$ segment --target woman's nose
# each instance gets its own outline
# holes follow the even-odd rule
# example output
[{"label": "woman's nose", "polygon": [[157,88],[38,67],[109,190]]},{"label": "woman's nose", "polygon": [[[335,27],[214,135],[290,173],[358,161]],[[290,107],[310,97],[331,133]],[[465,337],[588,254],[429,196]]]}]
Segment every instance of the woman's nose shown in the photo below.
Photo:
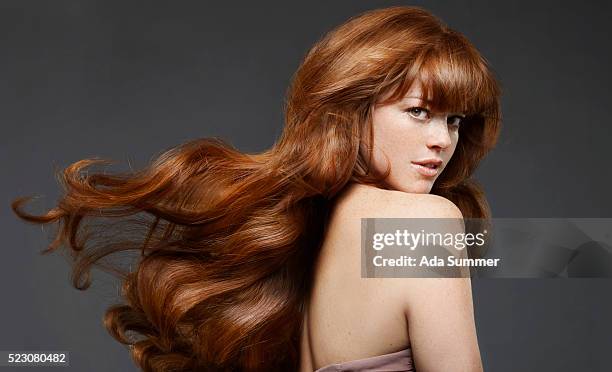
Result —
[{"label": "woman's nose", "polygon": [[450,146],[452,142],[451,137],[447,123],[446,117],[442,118],[436,118],[432,119],[429,128],[430,130],[428,135],[427,144],[430,148],[444,149]]}]

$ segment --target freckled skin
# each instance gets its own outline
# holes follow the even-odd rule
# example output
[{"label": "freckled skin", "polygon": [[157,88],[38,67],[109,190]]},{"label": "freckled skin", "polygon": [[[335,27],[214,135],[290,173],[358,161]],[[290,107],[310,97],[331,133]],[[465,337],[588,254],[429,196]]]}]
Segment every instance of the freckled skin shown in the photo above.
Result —
[{"label": "freckled skin", "polygon": [[[412,193],[429,193],[434,183],[450,160],[455,150],[459,136],[458,125],[460,113],[438,113],[428,112],[426,103],[420,99],[421,95],[421,87],[417,82],[410,89],[404,98],[391,104],[377,105],[373,108],[372,115],[374,150],[372,166],[383,173],[387,165],[386,154],[392,171],[386,181],[392,189]],[[441,159],[443,163],[435,177],[426,177],[420,174],[410,162],[428,158]],[[413,109],[421,107],[427,110]]]}]

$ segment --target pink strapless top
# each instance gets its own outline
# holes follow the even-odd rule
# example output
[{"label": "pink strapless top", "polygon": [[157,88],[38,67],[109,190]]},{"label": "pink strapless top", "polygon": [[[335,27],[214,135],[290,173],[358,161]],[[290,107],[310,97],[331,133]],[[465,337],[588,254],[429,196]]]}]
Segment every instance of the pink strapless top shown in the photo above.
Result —
[{"label": "pink strapless top", "polygon": [[317,370],[314,372],[336,372],[340,371],[345,372],[377,372],[381,371],[394,372],[415,372],[413,362],[411,349],[408,348],[397,352],[361,359],[340,363],[328,365]]}]

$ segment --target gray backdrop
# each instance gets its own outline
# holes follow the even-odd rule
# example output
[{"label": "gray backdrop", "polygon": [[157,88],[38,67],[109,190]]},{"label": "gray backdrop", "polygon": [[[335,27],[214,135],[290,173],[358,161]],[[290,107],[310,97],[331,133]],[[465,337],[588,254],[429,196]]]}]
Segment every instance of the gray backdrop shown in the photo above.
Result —
[{"label": "gray backdrop", "polygon": [[[70,286],[67,262],[60,256],[40,256],[37,252],[48,244],[49,232],[18,221],[7,207],[14,196],[42,193],[34,210],[52,207],[60,192],[52,171],[82,158],[97,156],[118,160],[118,167],[142,166],[163,150],[195,137],[221,136],[243,151],[258,151],[269,147],[281,132],[283,96],[291,76],[309,47],[329,29],[366,9],[402,4],[422,5],[466,35],[488,59],[503,84],[504,127],[499,145],[481,166],[476,175],[485,187],[495,217],[611,217],[610,177],[611,103],[610,3],[563,1],[532,2],[448,1],[407,2],[375,1],[306,1],[290,3],[232,2],[22,1],[0,3],[0,121],[2,128],[0,155],[2,172],[0,221],[2,230],[0,350],[68,350],[73,371],[127,371],[135,369],[125,348],[113,340],[100,324],[104,309],[116,299],[116,283],[100,274],[89,291],[79,292]],[[612,282],[604,279],[542,279],[524,280],[482,279],[473,281],[476,319],[483,361],[486,371],[612,371]]]}]

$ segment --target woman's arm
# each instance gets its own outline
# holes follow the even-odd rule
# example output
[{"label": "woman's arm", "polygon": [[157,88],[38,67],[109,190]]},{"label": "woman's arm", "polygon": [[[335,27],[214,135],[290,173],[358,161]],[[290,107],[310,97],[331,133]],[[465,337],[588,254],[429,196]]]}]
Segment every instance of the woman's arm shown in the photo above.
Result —
[{"label": "woman's arm", "polygon": [[483,371],[474,320],[470,278],[415,278],[411,284],[410,293],[407,293],[405,310],[416,368],[419,372],[438,371],[463,371],[468,372]]}]

